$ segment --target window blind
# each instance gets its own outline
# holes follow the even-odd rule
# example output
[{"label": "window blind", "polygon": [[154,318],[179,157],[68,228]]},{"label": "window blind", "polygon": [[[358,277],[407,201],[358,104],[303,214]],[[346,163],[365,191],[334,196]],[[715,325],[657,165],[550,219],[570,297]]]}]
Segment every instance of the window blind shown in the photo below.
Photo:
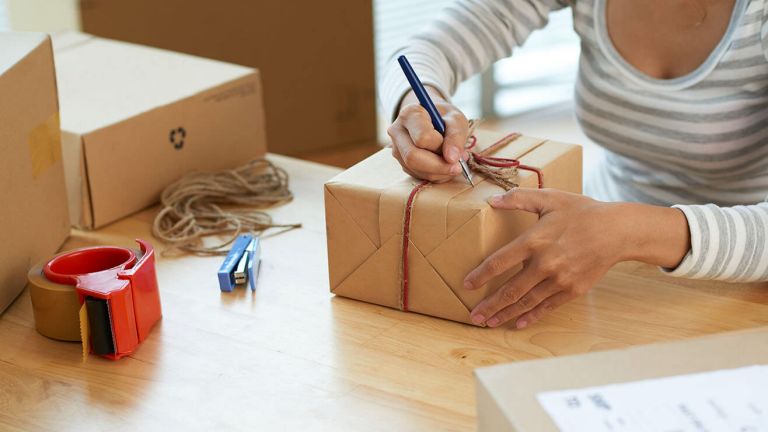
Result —
[{"label": "window blind", "polygon": [[[395,50],[402,46],[410,36],[419,31],[446,7],[456,0],[374,0],[374,35],[376,68],[377,74],[391,57]],[[453,98],[454,103],[469,116],[480,116],[480,80],[478,75],[462,84]]]},{"label": "window blind", "polygon": [[566,9],[551,13],[549,24],[544,29],[534,32],[522,47],[518,48],[512,56],[496,63],[493,69],[494,97],[493,106],[494,114],[500,117],[507,117],[533,110],[569,101],[573,98],[574,83],[577,71],[580,46],[578,37],[573,30],[571,10]]},{"label": "window blind", "polygon": [[0,31],[10,31],[10,21],[8,17],[7,8],[5,0],[0,0]]}]

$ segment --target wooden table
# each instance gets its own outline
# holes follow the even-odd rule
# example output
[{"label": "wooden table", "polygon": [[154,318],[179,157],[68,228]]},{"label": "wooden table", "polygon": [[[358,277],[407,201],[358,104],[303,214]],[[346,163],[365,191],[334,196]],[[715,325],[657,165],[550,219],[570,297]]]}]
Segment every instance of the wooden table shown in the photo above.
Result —
[{"label": "wooden table", "polygon": [[[768,325],[768,288],[764,285],[734,285],[674,280],[647,266],[631,263],[611,271],[590,294],[563,307],[527,330],[485,329],[407,313],[332,296],[328,290],[322,195],[322,183],[339,171],[325,166],[274,156],[273,160],[290,170],[296,201],[273,211],[276,221],[304,223],[304,228],[264,239],[262,273],[256,294],[244,290],[222,295],[215,276],[221,258],[160,258],[158,266],[164,317],[134,355],[115,362],[92,356],[82,364],[79,344],[49,340],[34,331],[30,299],[26,291],[0,319],[0,430],[112,431],[163,430],[333,430],[399,431],[472,430],[476,426],[472,369],[497,363],[603,350]],[[101,244],[132,246],[134,237],[152,239],[148,229],[155,210],[147,210],[94,233],[75,232],[64,248]]]}]

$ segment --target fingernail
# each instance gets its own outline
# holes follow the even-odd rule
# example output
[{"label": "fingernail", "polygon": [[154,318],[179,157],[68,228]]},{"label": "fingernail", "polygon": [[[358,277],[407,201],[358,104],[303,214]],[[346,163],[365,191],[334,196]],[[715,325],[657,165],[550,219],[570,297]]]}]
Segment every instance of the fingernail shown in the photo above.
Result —
[{"label": "fingernail", "polygon": [[454,165],[450,168],[450,172],[452,175],[456,175],[460,173],[461,171],[461,167],[458,165]]},{"label": "fingernail", "polygon": [[479,314],[471,316],[471,319],[474,324],[478,325],[482,324],[485,320],[485,318],[483,315]]},{"label": "fingernail", "polygon": [[503,199],[503,195],[500,194],[492,196],[489,200],[489,203],[492,205],[499,205],[502,203]]},{"label": "fingernail", "polygon": [[464,282],[464,288],[470,290],[472,290],[474,287],[472,283],[470,281],[466,280]]},{"label": "fingernail", "polygon": [[526,320],[521,319],[521,320],[518,321],[516,325],[517,329],[524,329],[528,324]]},{"label": "fingernail", "polygon": [[458,161],[459,157],[459,150],[455,147],[448,147],[446,150],[445,156],[449,162],[454,162]]},{"label": "fingernail", "polygon": [[487,322],[487,325],[490,327],[495,327],[500,324],[500,320],[498,318],[494,317]]}]

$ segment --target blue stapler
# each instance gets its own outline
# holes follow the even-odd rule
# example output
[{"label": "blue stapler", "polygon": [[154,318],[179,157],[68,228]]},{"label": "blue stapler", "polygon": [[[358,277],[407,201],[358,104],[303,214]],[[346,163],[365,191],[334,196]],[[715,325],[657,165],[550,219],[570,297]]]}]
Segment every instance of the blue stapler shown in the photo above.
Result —
[{"label": "blue stapler", "polygon": [[241,285],[247,282],[251,289],[255,291],[256,280],[258,276],[261,250],[259,237],[248,234],[239,235],[218,271],[218,276],[220,288],[222,292],[231,292],[236,285]]}]

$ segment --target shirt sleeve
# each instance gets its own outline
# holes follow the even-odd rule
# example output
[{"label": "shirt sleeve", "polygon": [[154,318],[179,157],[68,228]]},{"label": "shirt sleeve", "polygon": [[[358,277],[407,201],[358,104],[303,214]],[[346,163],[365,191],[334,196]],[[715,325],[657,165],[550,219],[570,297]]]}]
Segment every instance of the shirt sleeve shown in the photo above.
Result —
[{"label": "shirt sleeve", "polygon": [[459,0],[446,9],[423,31],[410,38],[406,45],[398,49],[388,61],[379,80],[379,96],[384,109],[394,120],[401,100],[410,88],[396,60],[399,55],[405,54],[423,83],[435,87],[446,97],[452,95],[461,82],[485,69],[496,60],[510,56],[513,48],[522,45],[532,31],[546,26],[550,12],[566,7],[573,0]]},{"label": "shirt sleeve", "polygon": [[768,201],[760,204],[729,207],[719,207],[713,204],[701,205],[680,205],[674,206],[684,213],[689,225],[691,249],[676,269],[661,269],[673,276],[697,279],[712,279],[737,282],[768,281]]},{"label": "shirt sleeve", "polygon": [[763,14],[761,24],[761,29],[760,33],[761,41],[764,57],[768,60],[768,0],[763,0]]}]

